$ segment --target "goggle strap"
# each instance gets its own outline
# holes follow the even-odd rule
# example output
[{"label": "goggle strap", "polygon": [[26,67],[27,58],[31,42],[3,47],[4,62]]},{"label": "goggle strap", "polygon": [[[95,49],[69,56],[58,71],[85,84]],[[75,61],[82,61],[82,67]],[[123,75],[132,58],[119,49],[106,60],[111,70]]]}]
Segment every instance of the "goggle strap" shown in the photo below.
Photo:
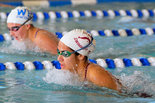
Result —
[{"label": "goggle strap", "polygon": [[19,26],[20,27],[24,25],[30,20],[34,17],[32,16],[30,16],[24,23]]}]

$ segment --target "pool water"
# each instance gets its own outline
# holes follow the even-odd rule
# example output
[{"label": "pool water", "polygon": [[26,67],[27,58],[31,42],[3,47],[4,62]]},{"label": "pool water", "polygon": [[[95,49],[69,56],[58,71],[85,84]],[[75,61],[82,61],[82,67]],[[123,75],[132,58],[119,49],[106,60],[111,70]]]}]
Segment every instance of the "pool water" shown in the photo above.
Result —
[{"label": "pool water", "polygon": [[[117,103],[155,103],[155,67],[151,66],[145,66],[139,67],[133,66],[131,67],[117,68],[113,69],[105,68],[114,75],[121,80],[122,84],[127,87],[127,93],[123,93],[121,94],[109,89],[94,86],[86,87],[79,81],[77,76],[65,71],[58,70],[54,68],[51,70],[34,70],[30,71],[26,70],[23,71],[13,70],[0,71],[0,102],[5,103],[47,103],[51,102],[74,103],[92,103],[96,102],[109,103],[113,102]],[[105,58],[130,58],[137,57],[135,58],[146,57],[155,57],[155,35],[151,36],[145,35],[139,35],[141,36],[119,37],[113,37],[97,36],[95,37],[96,43],[96,49],[90,56],[91,59]],[[138,28],[155,27],[155,18],[142,19],[142,18],[119,17],[113,18],[86,18],[82,17],[77,19],[65,19],[35,21],[34,25],[41,28],[46,29],[52,32],[58,32],[69,31],[76,28],[89,30],[118,29],[127,29]],[[57,56],[49,55],[51,54],[41,52],[38,48],[29,47],[30,44],[28,40],[24,43],[20,43],[14,40],[10,41],[7,41],[0,43],[0,63],[10,62],[14,62],[18,61],[22,62],[27,61],[39,61],[48,60],[52,61],[57,59]],[[44,11],[55,10],[59,11],[64,10],[68,11],[71,10],[87,10],[85,9],[94,10],[98,9],[102,10],[106,10],[110,9],[115,10],[124,9],[154,9],[155,3],[109,3],[103,4],[89,6],[85,5],[75,6],[71,7],[71,6],[58,7],[48,8],[35,8],[37,7],[30,8],[34,11]],[[1,29],[0,27],[0,33],[8,33],[6,25],[6,21],[0,20]],[[153,96],[151,97],[145,98],[134,95],[135,92],[146,93]],[[1,6],[0,10],[5,12],[9,12],[12,8],[2,8]]]}]

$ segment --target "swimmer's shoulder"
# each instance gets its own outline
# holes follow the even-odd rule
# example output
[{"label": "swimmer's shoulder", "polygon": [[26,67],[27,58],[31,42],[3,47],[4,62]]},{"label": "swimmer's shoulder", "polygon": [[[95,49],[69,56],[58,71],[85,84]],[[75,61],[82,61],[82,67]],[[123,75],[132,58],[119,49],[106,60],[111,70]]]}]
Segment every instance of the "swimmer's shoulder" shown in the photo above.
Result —
[{"label": "swimmer's shoulder", "polygon": [[109,71],[99,65],[95,64],[91,64],[88,70],[88,76],[87,76],[89,81],[91,81],[96,84],[96,85],[101,86],[107,87],[111,89],[118,90],[119,92],[119,89],[117,83],[117,81],[119,85],[119,83],[115,78],[110,72],[107,72]]},{"label": "swimmer's shoulder", "polygon": [[37,29],[35,35],[36,33],[36,37],[39,35],[54,35],[54,34],[44,29],[38,29],[40,28]]},{"label": "swimmer's shoulder", "polygon": [[89,78],[90,79],[94,78],[98,78],[99,80],[107,78],[107,79],[112,80],[113,76],[114,77],[109,71],[97,64],[91,64],[90,67],[89,67],[87,72],[89,73],[87,74]]},{"label": "swimmer's shoulder", "polygon": [[95,77],[99,77],[99,78],[103,76],[105,74],[107,74],[107,70],[104,69],[104,68],[97,64],[91,63],[88,68],[87,73],[87,74],[90,79]]},{"label": "swimmer's shoulder", "polygon": [[104,72],[108,70],[104,70],[106,69],[97,64],[91,63],[89,66],[89,67],[88,71],[93,73],[100,72]]},{"label": "swimmer's shoulder", "polygon": [[44,35],[48,36],[52,38],[56,38],[57,40],[57,36],[52,32],[50,32],[46,30],[41,30],[39,34],[40,35]]},{"label": "swimmer's shoulder", "polygon": [[57,39],[56,35],[53,33],[46,30],[37,28],[36,32],[33,34],[33,38],[35,39],[42,38],[47,38],[45,37],[49,38],[52,38]]}]

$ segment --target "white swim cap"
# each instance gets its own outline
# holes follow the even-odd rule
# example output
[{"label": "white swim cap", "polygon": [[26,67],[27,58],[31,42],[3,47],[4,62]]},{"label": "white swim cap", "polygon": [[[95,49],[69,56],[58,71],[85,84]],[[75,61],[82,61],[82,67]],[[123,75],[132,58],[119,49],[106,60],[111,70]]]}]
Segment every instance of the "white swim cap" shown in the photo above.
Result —
[{"label": "white swim cap", "polygon": [[[28,18],[31,18],[29,17],[33,15],[32,14],[30,10],[26,7],[19,7],[21,6],[17,7],[10,12],[7,19],[7,23],[14,23],[21,24],[25,22]],[[33,22],[30,20],[25,24],[30,24]]]},{"label": "white swim cap", "polygon": [[65,34],[60,40],[62,42],[67,46],[74,50],[75,51],[76,51],[80,54],[85,55],[83,56],[87,56],[93,51],[94,51],[96,43],[95,44],[95,40],[93,40],[93,36],[92,38],[91,34],[87,33],[87,31],[79,29],[75,29]]}]

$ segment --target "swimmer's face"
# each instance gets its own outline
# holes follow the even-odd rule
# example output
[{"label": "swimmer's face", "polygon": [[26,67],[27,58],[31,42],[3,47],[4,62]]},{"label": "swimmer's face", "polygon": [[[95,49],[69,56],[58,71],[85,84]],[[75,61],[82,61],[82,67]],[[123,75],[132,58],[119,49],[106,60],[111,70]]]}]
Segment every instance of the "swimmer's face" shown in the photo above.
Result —
[{"label": "swimmer's face", "polygon": [[[65,57],[62,55],[58,55],[58,61],[59,61],[61,65],[61,69],[64,70],[68,70],[72,72],[74,71],[74,70],[77,66],[77,64],[78,60],[76,55],[75,54],[71,54],[69,57]],[[61,54],[61,51],[66,51],[73,52],[70,48],[60,41],[58,45],[58,48]]]},{"label": "swimmer's face", "polygon": [[21,41],[26,38],[26,35],[27,31],[25,27],[25,25],[24,25],[20,27],[21,24],[9,23],[7,25],[10,32],[10,35],[14,37],[16,40]]}]

